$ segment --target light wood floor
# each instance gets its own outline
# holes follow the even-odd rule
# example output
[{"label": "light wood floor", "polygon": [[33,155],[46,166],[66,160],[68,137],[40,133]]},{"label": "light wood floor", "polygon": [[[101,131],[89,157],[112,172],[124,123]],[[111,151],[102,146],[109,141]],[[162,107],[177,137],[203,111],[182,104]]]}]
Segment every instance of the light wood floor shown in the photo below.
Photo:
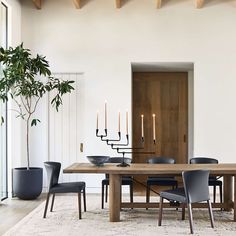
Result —
[{"label": "light wood floor", "polygon": [[10,198],[0,202],[0,235],[2,235],[28,214],[34,209],[42,202],[45,200],[45,194],[41,194],[41,196],[35,200],[31,200],[23,201],[25,200],[20,200],[17,198]]}]

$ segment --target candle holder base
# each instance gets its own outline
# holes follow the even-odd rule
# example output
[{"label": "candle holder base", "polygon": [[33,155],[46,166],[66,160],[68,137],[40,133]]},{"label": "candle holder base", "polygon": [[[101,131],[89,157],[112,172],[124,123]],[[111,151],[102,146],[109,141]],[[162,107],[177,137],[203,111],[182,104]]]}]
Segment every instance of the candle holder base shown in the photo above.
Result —
[{"label": "candle holder base", "polygon": [[127,167],[131,166],[127,163],[123,162],[117,165],[119,167]]}]

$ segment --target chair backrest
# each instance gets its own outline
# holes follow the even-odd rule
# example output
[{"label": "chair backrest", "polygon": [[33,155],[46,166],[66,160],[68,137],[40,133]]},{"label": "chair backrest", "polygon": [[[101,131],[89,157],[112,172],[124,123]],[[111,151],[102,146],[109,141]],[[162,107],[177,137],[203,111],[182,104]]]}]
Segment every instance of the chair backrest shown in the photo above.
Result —
[{"label": "chair backrest", "polygon": [[[123,161],[123,157],[110,157],[106,163],[121,163]],[[130,158],[124,158],[124,162],[127,163],[131,163],[132,159]]]},{"label": "chair backrest", "polygon": [[46,169],[48,180],[48,188],[49,190],[54,186],[58,184],[58,181],[61,167],[61,163],[57,162],[44,162],[45,167]]},{"label": "chair backrest", "polygon": [[190,164],[218,164],[218,160],[213,158],[201,157],[194,157],[196,158],[191,158],[190,160]]},{"label": "chair backrest", "polygon": [[194,170],[192,171],[186,171],[182,172],[183,182],[186,195],[187,199],[187,203],[193,203],[198,202],[205,201],[210,199],[209,192],[208,180],[209,178],[209,170]]},{"label": "chair backrest", "polygon": [[[147,163],[152,164],[175,164],[176,162],[174,158],[168,157],[158,156],[160,157],[150,157],[147,161]],[[153,176],[148,176],[152,178],[154,177],[155,178],[170,178],[174,179],[174,177],[172,176],[164,176],[160,175],[156,176],[157,175]]]},{"label": "chair backrest", "polygon": [[152,164],[175,164],[176,162],[174,158],[168,157],[152,157],[148,159],[147,162],[147,163]]}]

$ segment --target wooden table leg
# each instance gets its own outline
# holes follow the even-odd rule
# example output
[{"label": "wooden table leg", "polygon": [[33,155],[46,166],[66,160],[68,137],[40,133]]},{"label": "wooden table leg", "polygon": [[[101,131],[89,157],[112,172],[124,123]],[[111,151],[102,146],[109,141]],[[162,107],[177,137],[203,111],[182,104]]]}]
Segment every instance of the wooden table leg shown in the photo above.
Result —
[{"label": "wooden table leg", "polygon": [[236,223],[236,175],[234,175],[234,220]]},{"label": "wooden table leg", "polygon": [[225,211],[229,211],[233,208],[231,207],[232,199],[232,176],[225,176],[223,177],[224,181],[224,203],[226,203],[226,208],[224,208]]},{"label": "wooden table leg", "polygon": [[116,174],[110,174],[109,177],[109,206],[110,222],[119,222],[120,220],[120,200],[121,190],[120,186],[121,184],[121,179],[120,175]]}]

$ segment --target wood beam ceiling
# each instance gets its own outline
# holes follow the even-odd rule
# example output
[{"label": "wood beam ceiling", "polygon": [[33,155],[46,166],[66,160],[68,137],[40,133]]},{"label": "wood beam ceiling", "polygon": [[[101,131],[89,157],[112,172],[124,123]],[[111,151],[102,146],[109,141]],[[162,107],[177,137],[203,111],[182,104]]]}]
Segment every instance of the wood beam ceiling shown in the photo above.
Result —
[{"label": "wood beam ceiling", "polygon": [[37,9],[41,9],[41,7],[42,1],[40,0],[32,0]]},{"label": "wood beam ceiling", "polygon": [[78,9],[82,8],[81,7],[81,1],[79,0],[73,0],[74,2],[75,7]]},{"label": "wood beam ceiling", "polygon": [[203,7],[204,1],[205,0],[196,0],[196,8],[198,8],[198,9]]},{"label": "wood beam ceiling", "polygon": [[157,0],[157,8],[160,9],[162,4],[162,0]]},{"label": "wood beam ceiling", "polygon": [[[42,0],[32,0],[32,1],[37,9],[41,9],[42,7]],[[195,0],[195,4],[198,9],[203,7],[204,3],[204,0]],[[81,2],[83,0],[73,0],[74,4],[77,9],[80,9],[82,7]],[[116,7],[117,9],[121,8],[122,4],[122,0],[115,0]],[[159,10],[162,6],[162,0],[157,0],[156,5],[156,6]]]},{"label": "wood beam ceiling", "polygon": [[116,8],[121,8],[121,0],[116,0]]}]

